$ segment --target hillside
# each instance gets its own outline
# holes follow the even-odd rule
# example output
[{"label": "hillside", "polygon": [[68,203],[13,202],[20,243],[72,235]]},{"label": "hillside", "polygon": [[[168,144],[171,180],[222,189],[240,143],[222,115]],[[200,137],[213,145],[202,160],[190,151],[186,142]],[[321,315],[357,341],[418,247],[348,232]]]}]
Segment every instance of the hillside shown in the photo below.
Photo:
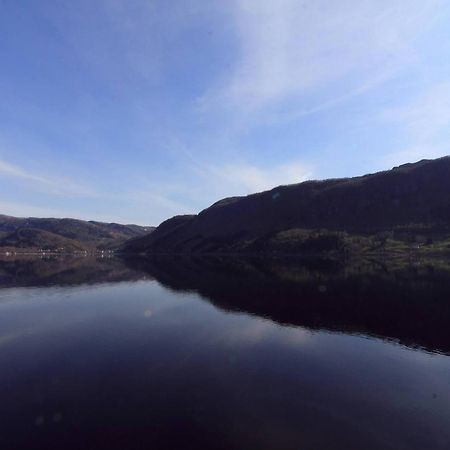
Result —
[{"label": "hillside", "polygon": [[90,251],[114,248],[129,239],[142,236],[152,231],[154,227],[143,227],[135,225],[126,225],[69,219],[41,218],[22,218],[0,215],[0,249],[6,251],[10,250],[17,251],[33,251],[44,250],[65,252],[84,251]]},{"label": "hillside", "polygon": [[290,251],[309,253],[332,251],[344,251],[355,248],[374,251],[386,245],[400,249],[411,244],[426,245],[437,242],[445,246],[450,235],[450,157],[433,160],[425,160],[412,164],[406,164],[388,171],[352,178],[312,181],[277,187],[269,191],[251,195],[220,200],[197,215],[189,216],[177,216],[164,222],[150,235],[130,240],[123,248],[126,253],[181,253]]}]

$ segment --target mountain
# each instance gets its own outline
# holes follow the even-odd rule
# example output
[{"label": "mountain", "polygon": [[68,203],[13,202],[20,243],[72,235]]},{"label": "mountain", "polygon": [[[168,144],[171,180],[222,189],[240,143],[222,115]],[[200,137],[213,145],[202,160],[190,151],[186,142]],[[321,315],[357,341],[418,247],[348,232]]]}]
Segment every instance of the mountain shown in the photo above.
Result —
[{"label": "mountain", "polygon": [[388,247],[403,249],[412,245],[430,245],[436,242],[446,247],[450,244],[450,194],[450,156],[434,160],[426,160],[393,168],[392,170],[351,178],[310,181],[292,185],[280,186],[268,191],[243,197],[226,198],[217,202],[197,215],[177,216],[162,223],[152,234],[133,239],[124,244],[123,251],[133,253],[191,253],[288,251],[310,253],[354,249],[373,250]]},{"label": "mountain", "polygon": [[154,227],[143,227],[135,225],[124,225],[113,223],[107,223],[69,219],[41,218],[22,218],[0,215],[0,250],[31,251],[44,250],[65,252],[84,251],[92,251],[102,249],[112,249],[129,239],[144,235],[152,231]]}]

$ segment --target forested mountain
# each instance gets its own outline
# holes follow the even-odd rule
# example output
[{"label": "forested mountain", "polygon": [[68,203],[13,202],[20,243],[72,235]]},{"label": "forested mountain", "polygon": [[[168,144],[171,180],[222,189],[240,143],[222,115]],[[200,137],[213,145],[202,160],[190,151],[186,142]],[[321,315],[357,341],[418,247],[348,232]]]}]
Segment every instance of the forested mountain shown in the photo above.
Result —
[{"label": "forested mountain", "polygon": [[251,251],[282,251],[311,252],[337,250],[350,247],[375,248],[387,242],[400,246],[404,243],[430,244],[437,242],[446,245],[450,232],[450,156],[434,160],[423,160],[417,163],[401,165],[390,170],[353,178],[310,181],[292,185],[279,186],[271,190],[243,197],[234,197],[221,200],[196,215],[175,217],[164,222],[151,234],[129,240],[124,247],[125,251],[135,253],[193,253]]}]

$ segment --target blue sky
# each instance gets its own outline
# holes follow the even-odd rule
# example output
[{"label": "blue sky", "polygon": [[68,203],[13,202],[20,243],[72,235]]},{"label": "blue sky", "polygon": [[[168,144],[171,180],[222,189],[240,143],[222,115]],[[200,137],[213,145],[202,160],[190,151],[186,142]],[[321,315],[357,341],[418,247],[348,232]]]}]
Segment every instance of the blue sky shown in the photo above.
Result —
[{"label": "blue sky", "polygon": [[88,0],[66,1],[0,0],[0,214],[69,217],[154,225],[176,214],[197,212],[222,197],[247,194],[276,186],[310,179],[358,175],[389,168],[402,163],[450,154],[450,3],[446,0],[177,0]]}]

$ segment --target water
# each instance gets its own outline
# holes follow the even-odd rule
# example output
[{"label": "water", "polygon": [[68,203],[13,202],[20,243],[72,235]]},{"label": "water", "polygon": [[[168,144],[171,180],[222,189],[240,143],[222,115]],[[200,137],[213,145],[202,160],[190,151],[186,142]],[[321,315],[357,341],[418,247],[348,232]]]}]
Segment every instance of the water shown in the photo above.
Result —
[{"label": "water", "polygon": [[450,268],[445,262],[369,263],[342,264],[288,260],[262,260],[162,258],[152,261],[89,260],[88,259],[0,261],[0,443],[2,449],[134,449],[340,449],[449,449],[450,443]]}]

